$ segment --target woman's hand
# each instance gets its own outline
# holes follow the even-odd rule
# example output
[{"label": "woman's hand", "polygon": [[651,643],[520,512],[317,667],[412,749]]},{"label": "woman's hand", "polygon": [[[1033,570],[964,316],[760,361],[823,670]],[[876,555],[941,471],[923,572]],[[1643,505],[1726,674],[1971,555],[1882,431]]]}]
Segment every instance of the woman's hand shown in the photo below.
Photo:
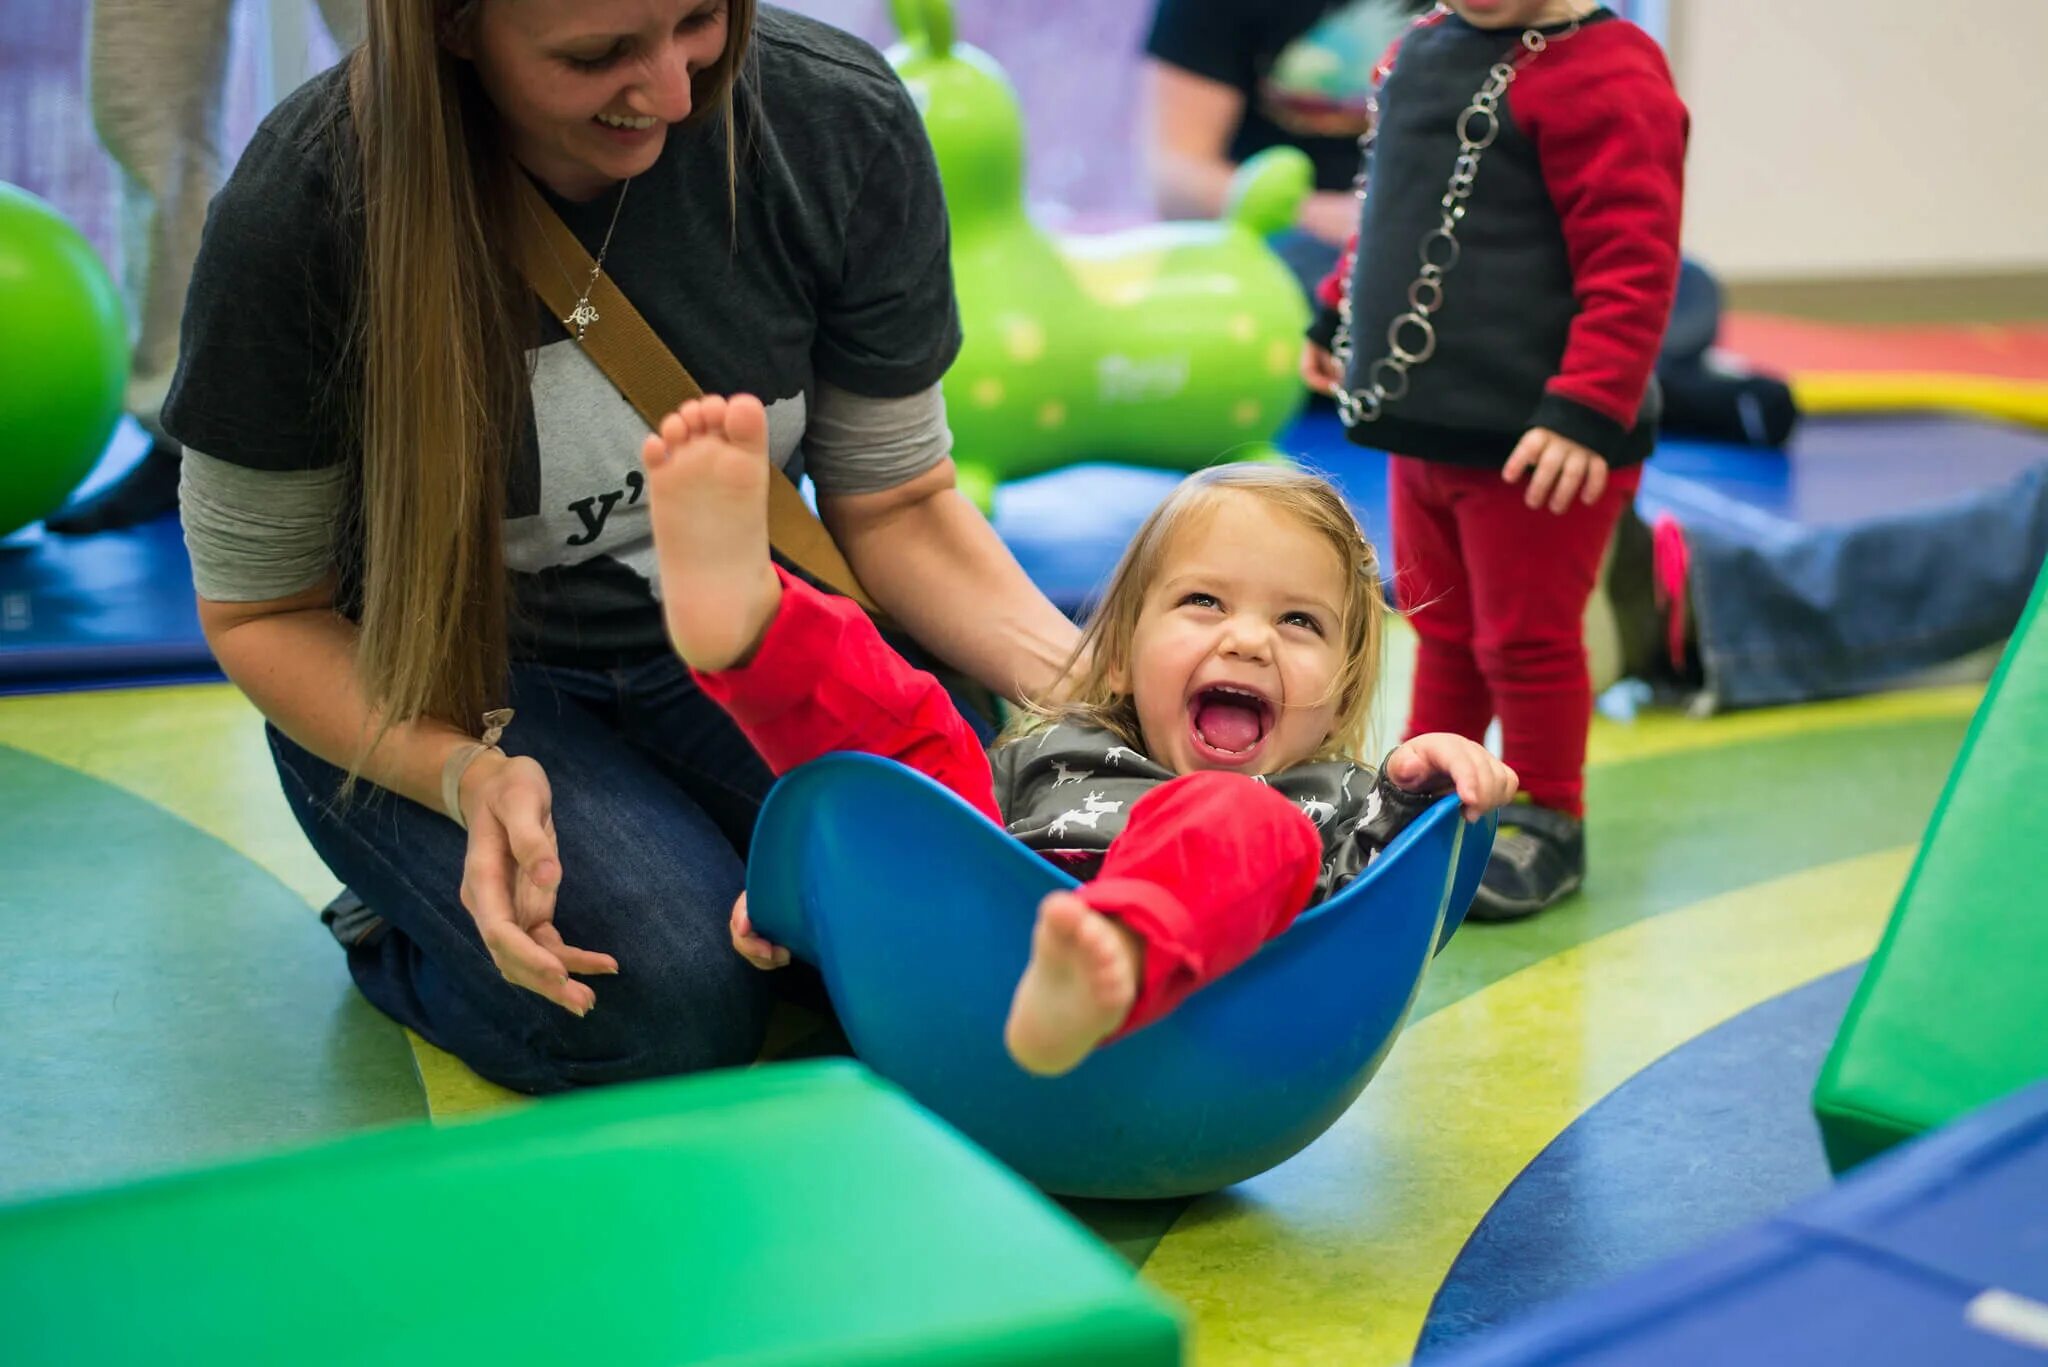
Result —
[{"label": "woman's hand", "polygon": [[755,932],[748,915],[746,893],[742,892],[734,904],[730,919],[730,932],[734,949],[753,966],[762,970],[773,970],[787,966],[791,960],[790,950],[771,944]]},{"label": "woman's hand", "polygon": [[568,946],[552,921],[561,871],[551,812],[551,788],[541,766],[531,758],[487,752],[477,757],[463,774],[458,800],[469,831],[461,894],[462,905],[471,913],[494,963],[508,982],[536,993],[580,1017],[593,1008],[596,993],[569,974],[615,974],[619,968],[613,956]]},{"label": "woman's hand", "polygon": [[1342,366],[1331,351],[1313,342],[1305,342],[1299,366],[1300,378],[1310,390],[1334,398],[1343,382]]},{"label": "woman's hand", "polygon": [[1470,823],[1510,801],[1518,789],[1518,775],[1484,747],[1464,737],[1449,733],[1425,733],[1406,741],[1387,758],[1385,773],[1396,786],[1410,791],[1455,790],[1461,800],[1465,819]]},{"label": "woman's hand", "polygon": [[1585,446],[1547,428],[1535,427],[1525,433],[1503,467],[1503,480],[1514,484],[1528,471],[1533,470],[1524,502],[1532,509],[1547,505],[1552,513],[1563,514],[1576,494],[1588,505],[1597,502],[1607,486],[1609,470],[1606,460]]}]

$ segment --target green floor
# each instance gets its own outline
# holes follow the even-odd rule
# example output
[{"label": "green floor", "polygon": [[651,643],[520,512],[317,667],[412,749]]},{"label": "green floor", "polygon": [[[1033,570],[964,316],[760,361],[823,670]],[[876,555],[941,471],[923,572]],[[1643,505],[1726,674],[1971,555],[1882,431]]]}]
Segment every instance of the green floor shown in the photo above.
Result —
[{"label": "green floor", "polygon": [[[1405,1038],[1361,1104],[1303,1157],[1229,1194],[1193,1203],[1076,1207],[1085,1219],[1194,1313],[1204,1363],[1401,1361],[1412,1348],[1437,1286],[1494,1200],[1543,1147],[1631,1075],[1728,1018],[1868,953],[1979,695],[1959,687],[1697,722],[1668,714],[1595,726],[1590,777],[1592,879],[1580,899],[1533,922],[1461,932],[1430,975]],[[278,799],[252,711],[227,688],[211,687],[0,700],[0,955],[14,978],[0,998],[0,1098],[0,1197],[71,1186],[495,1102],[499,1098],[368,1010],[348,985],[339,954],[312,915],[334,886],[301,841]],[[1558,1239],[1598,1240],[1601,1230],[1560,1228]]]}]

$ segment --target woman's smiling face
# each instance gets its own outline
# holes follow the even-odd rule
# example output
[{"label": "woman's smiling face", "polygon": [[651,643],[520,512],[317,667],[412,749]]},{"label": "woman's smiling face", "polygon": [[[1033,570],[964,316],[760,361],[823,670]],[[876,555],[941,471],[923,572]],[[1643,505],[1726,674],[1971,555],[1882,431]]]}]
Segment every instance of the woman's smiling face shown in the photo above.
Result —
[{"label": "woman's smiling face", "polygon": [[450,48],[471,62],[502,121],[514,156],[526,169],[566,199],[583,200],[650,168],[661,153],[670,125],[682,122],[694,109],[693,78],[717,62],[729,40],[728,0],[481,0],[468,41]]}]

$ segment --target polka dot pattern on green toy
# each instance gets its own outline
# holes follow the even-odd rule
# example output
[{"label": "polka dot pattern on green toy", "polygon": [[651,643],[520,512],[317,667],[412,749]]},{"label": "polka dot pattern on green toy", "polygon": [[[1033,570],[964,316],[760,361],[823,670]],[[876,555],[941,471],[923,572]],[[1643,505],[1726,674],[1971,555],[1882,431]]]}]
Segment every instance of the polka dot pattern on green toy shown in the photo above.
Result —
[{"label": "polka dot pattern on green toy", "polygon": [[1159,224],[1108,234],[1053,234],[1030,220],[1023,195],[1024,140],[1022,112],[1002,69],[986,54],[955,41],[947,0],[907,0],[894,8],[905,40],[888,54],[925,118],[945,187],[965,344],[944,384],[962,488],[992,492],[996,485],[1086,460],[1192,470],[1275,436],[1305,400],[1295,365],[1309,310],[1297,281],[1263,236],[1290,223],[1311,187],[1307,159],[1294,149],[1274,149],[1241,167],[1224,221]]}]

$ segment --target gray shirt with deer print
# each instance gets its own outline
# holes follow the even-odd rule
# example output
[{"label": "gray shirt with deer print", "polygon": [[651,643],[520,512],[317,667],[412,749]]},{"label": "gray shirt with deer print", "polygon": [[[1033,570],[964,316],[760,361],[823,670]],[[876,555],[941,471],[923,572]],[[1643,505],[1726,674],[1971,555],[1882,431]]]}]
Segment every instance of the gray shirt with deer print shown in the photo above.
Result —
[{"label": "gray shirt with deer print", "polygon": [[[991,755],[996,799],[1010,834],[1082,879],[1094,876],[1136,801],[1177,775],[1100,729],[1063,721],[999,747]],[[1367,766],[1342,760],[1305,763],[1261,780],[1296,803],[1320,833],[1325,856],[1312,901],[1324,901],[1356,876],[1384,846],[1436,800],[1435,795],[1407,792]]]}]

